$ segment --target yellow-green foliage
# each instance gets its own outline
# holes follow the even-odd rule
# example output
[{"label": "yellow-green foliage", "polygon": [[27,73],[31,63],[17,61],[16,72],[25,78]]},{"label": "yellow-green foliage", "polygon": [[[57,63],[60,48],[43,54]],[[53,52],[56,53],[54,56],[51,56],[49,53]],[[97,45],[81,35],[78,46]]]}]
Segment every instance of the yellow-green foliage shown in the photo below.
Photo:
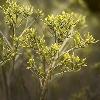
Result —
[{"label": "yellow-green foliage", "polygon": [[[85,58],[82,59],[75,54],[76,49],[87,47],[89,45],[97,42],[92,35],[88,32],[84,34],[83,33],[81,34],[79,30],[84,27],[85,21],[85,16],[75,13],[69,13],[64,11],[60,14],[56,15],[49,15],[44,19],[42,19],[42,20],[44,24],[45,28],[49,28],[53,36],[54,37],[50,37],[56,40],[50,45],[48,45],[44,35],[43,34],[39,35],[37,30],[35,27],[29,28],[31,27],[25,27],[22,32],[18,35],[17,33],[16,35],[17,30],[22,23],[23,19],[24,21],[28,18],[31,18],[34,14],[35,18],[40,18],[37,16],[39,16],[43,15],[42,11],[41,10],[37,10],[30,6],[27,6],[27,7],[17,4],[17,2],[7,0],[6,4],[2,7],[1,7],[3,11],[5,19],[5,21],[9,27],[7,28],[12,28],[13,30],[11,35],[10,33],[11,41],[7,40],[7,38],[6,37],[2,35],[0,39],[0,46],[3,46],[0,54],[2,53],[0,61],[0,67],[9,61],[14,61],[12,62],[15,63],[17,58],[21,54],[25,55],[28,60],[27,61],[27,68],[32,71],[33,74],[37,76],[40,81],[41,86],[42,90],[41,95],[41,100],[42,100],[44,94],[43,94],[46,89],[48,82],[49,81],[56,75],[60,74],[64,74],[65,72],[74,71],[79,71],[82,67],[86,66]],[[14,64],[13,63],[13,65],[14,68]]]}]

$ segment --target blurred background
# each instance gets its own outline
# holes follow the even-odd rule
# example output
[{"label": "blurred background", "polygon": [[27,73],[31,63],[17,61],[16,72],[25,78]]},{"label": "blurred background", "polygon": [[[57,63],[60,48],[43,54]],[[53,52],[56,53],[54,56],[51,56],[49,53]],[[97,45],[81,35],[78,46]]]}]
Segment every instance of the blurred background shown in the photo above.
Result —
[{"label": "blurred background", "polygon": [[[56,77],[50,82],[47,96],[48,100],[100,100],[100,42],[98,42],[98,43],[85,49],[80,51],[79,53],[81,57],[86,57],[87,59],[87,64],[88,64],[87,68],[86,68],[79,72],[71,73],[66,73],[64,76]],[[100,0],[18,0],[17,1],[25,5],[32,5],[36,8],[42,9],[46,15],[51,14],[57,14],[62,11],[71,11],[80,13],[86,16],[86,20],[88,27],[83,31],[88,31],[92,33],[94,37],[98,40],[100,40]],[[11,83],[9,86],[10,93],[11,99],[9,100],[39,100],[39,85],[37,79],[31,75],[30,71],[27,70],[25,66],[21,61],[24,58],[20,58],[19,61],[19,63],[21,63],[19,67],[16,67],[14,76],[11,76]],[[5,90],[6,92],[4,85],[3,87],[4,82],[2,76],[1,69],[0,72],[0,100],[8,100],[6,99]],[[4,31],[4,23],[3,16],[0,12],[0,30]],[[2,6],[5,2],[7,0],[0,0],[0,6]]]}]

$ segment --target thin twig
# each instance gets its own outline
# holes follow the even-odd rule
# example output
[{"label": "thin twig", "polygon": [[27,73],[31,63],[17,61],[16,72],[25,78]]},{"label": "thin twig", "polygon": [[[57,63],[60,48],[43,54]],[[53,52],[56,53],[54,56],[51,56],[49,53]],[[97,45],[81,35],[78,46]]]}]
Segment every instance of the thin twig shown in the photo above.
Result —
[{"label": "thin twig", "polygon": [[3,34],[1,30],[0,33],[3,37],[5,41],[12,50],[13,48],[8,40],[4,34],[4,32]]}]

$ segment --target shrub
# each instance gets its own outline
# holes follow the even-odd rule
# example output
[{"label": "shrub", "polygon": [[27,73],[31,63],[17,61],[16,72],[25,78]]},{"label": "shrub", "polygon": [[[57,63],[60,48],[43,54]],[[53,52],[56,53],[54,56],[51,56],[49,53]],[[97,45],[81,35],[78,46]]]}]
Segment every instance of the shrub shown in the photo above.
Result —
[{"label": "shrub", "polygon": [[[63,12],[57,15],[48,15],[48,16],[44,18],[44,15],[42,11],[38,9],[39,10],[37,10],[31,6],[26,6],[28,7],[18,4],[19,3],[13,1],[7,0],[6,4],[2,7],[1,7],[4,14],[4,20],[8,27],[9,33],[7,33],[8,37],[8,39],[1,31],[0,44],[0,65],[1,67],[5,65],[7,62],[12,63],[10,67],[14,67],[16,60],[22,54],[26,56],[27,62],[27,69],[31,70],[33,74],[34,75],[38,78],[41,86],[41,93],[40,100],[46,100],[45,96],[47,92],[48,84],[48,83],[55,75],[58,76],[67,72],[74,71],[72,72],[79,71],[81,68],[86,66],[86,58],[80,58],[76,53],[77,49],[85,48],[85,47],[89,46],[89,45],[97,42],[94,38],[91,33],[87,32],[88,33],[81,33],[80,29],[84,28],[85,22],[85,16],[83,16],[77,13],[63,11]],[[33,25],[31,25],[37,23],[36,22],[36,20],[40,19],[42,26],[44,26],[43,30],[46,30],[44,35],[44,32],[39,33],[37,28]],[[45,34],[49,34],[50,34],[49,39],[52,42],[49,42],[45,39],[46,37]],[[19,33],[18,29],[23,27],[21,26],[25,26],[25,28],[23,28],[23,31]],[[32,18],[33,23],[31,24],[29,20],[31,20]]]}]

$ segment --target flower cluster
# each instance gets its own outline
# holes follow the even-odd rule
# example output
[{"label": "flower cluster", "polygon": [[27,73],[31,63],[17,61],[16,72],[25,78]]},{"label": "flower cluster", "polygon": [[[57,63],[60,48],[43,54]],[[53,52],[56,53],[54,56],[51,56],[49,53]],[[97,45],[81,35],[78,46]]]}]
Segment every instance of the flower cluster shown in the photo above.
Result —
[{"label": "flower cluster", "polygon": [[77,48],[82,48],[86,47],[91,44],[98,42],[98,40],[97,42],[94,38],[89,32],[83,35],[83,37],[78,31],[74,36],[73,38],[74,42],[74,46]]},{"label": "flower cluster", "polygon": [[82,26],[82,28],[85,23],[85,16],[83,16],[79,14],[73,13],[74,12],[70,13],[67,13],[63,11],[60,15],[55,15],[57,16],[51,15],[52,16],[48,15],[49,16],[45,18],[45,24],[52,30],[53,30],[55,34],[52,34],[55,35],[56,33],[56,35],[58,42],[61,41],[63,41],[65,38],[70,36],[71,34],[69,32],[72,28],[76,28],[79,29],[77,28]]},{"label": "flower cluster", "polygon": [[33,11],[33,7],[28,7],[30,6],[24,7],[26,6],[18,5],[16,2],[8,0],[6,2],[6,6],[5,4],[2,8],[5,15],[5,20],[8,25],[11,24],[15,24],[19,25],[23,19],[24,19],[32,15]]},{"label": "flower cluster", "polygon": [[52,71],[53,75],[63,74],[67,72],[76,71],[78,71],[83,67],[87,66],[85,60],[86,62],[86,58],[82,59],[77,56],[76,57],[74,53],[72,54],[66,53],[63,55],[62,56],[59,60],[59,61],[55,67],[54,67]]}]

